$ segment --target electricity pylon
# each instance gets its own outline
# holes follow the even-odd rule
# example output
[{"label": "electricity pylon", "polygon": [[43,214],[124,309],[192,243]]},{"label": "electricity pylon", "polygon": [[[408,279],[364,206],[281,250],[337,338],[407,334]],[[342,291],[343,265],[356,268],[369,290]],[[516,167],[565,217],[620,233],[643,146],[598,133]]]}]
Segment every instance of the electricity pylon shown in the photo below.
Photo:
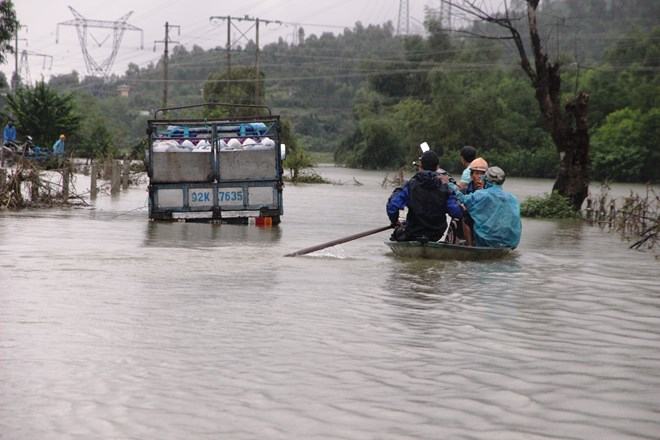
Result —
[{"label": "electricity pylon", "polygon": [[447,3],[443,1],[440,5],[440,21],[442,29],[452,29],[452,3]]},{"label": "electricity pylon", "polygon": [[21,53],[17,72],[18,78],[22,78],[25,84],[30,84],[31,82],[28,59],[27,58],[27,51],[23,50]]},{"label": "electricity pylon", "polygon": [[397,27],[397,35],[408,35],[410,31],[410,25],[409,4],[409,0],[399,0],[399,9]]},{"label": "electricity pylon", "polygon": [[[101,76],[105,77],[109,75],[117,55],[125,31],[139,31],[141,36],[141,44],[140,48],[143,49],[143,30],[126,22],[133,12],[129,12],[115,21],[97,20],[86,19],[78,12],[69,5],[69,8],[75,19],[63,22],[57,24],[56,35],[56,42],[59,42],[59,26],[75,26],[88,73],[93,76]],[[100,42],[87,30],[91,28],[112,29],[113,42],[111,54],[101,62],[97,62],[88,51],[88,34],[98,46],[102,46],[108,38],[108,36]]]},{"label": "electricity pylon", "polygon": [[21,51],[20,60],[18,71],[19,77],[23,79],[25,84],[30,84],[31,80],[28,57],[39,57],[43,58],[43,62],[42,69],[46,69],[50,70],[52,68],[53,58],[51,55],[43,54],[31,51],[25,50],[25,49]]}]

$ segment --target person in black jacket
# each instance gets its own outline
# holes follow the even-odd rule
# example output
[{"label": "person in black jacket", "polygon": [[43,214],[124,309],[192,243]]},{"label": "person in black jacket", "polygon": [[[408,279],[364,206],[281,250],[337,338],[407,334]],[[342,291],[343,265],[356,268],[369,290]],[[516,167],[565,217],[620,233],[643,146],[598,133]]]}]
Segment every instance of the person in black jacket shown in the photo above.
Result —
[{"label": "person in black jacket", "polygon": [[[437,241],[442,237],[447,227],[446,215],[457,218],[462,218],[462,211],[456,199],[449,189],[447,184],[442,183],[437,172],[439,165],[439,159],[436,153],[432,151],[426,151],[421,157],[421,170],[414,175],[402,188],[397,188],[390,197],[386,207],[387,215],[395,229],[390,239],[394,241]],[[405,207],[409,208],[405,223],[401,224],[399,220],[399,211]]]}]

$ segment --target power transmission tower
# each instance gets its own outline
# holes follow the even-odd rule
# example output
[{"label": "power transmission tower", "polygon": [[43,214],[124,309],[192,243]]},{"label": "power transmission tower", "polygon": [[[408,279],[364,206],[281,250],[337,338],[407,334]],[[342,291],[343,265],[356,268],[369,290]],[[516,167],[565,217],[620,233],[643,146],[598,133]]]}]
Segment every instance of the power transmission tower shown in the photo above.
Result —
[{"label": "power transmission tower", "polygon": [[21,53],[18,72],[18,77],[24,79],[25,84],[30,84],[31,82],[27,52],[25,49]]},{"label": "power transmission tower", "polygon": [[[105,77],[109,75],[117,55],[125,31],[139,31],[141,36],[141,44],[140,48],[143,49],[143,30],[126,22],[133,12],[129,12],[115,21],[97,20],[86,19],[78,12],[69,5],[69,8],[75,19],[63,22],[57,24],[56,33],[56,43],[59,42],[59,26],[75,26],[88,73],[93,76],[101,76]],[[99,63],[92,56],[88,50],[88,34],[101,47],[108,37],[100,42],[87,30],[92,28],[107,29],[111,29],[113,38],[112,50],[109,56]]]},{"label": "power transmission tower", "polygon": [[[21,51],[20,62],[18,72],[19,72],[19,76],[25,79],[25,84],[29,84],[32,82],[31,80],[28,57],[39,57],[43,58],[43,64],[42,69],[48,68],[49,70],[52,68],[53,58],[51,55],[43,54],[26,50],[25,49]],[[49,63],[46,63],[48,59]]]},{"label": "power transmission tower", "polygon": [[442,1],[440,5],[440,16],[439,18],[442,29],[452,29],[452,3],[449,3]]},{"label": "power transmission tower", "polygon": [[164,40],[160,41],[154,41],[154,52],[156,49],[156,47],[159,43],[164,45],[163,66],[163,100],[162,107],[165,108],[167,107],[168,95],[168,49],[169,43],[178,44],[180,43],[177,41],[170,40],[169,36],[169,32],[170,28],[177,28],[177,34],[180,35],[180,26],[176,25],[170,25],[168,21],[165,24],[165,36]]},{"label": "power transmission tower", "polygon": [[399,9],[397,27],[397,35],[408,35],[410,30],[409,0],[399,0]]},{"label": "power transmission tower", "polygon": [[[259,32],[261,23],[266,25],[273,24],[283,25],[284,23],[278,20],[269,20],[246,16],[242,17],[220,16],[213,16],[208,19],[212,22],[215,20],[227,20],[227,65],[228,77],[231,71],[231,56],[230,54],[232,46],[242,39],[249,41],[247,34],[253,29],[255,29],[255,42],[256,46],[255,53],[255,92],[254,103],[258,105],[260,102],[260,67],[259,63],[260,51]],[[232,23],[232,20],[239,22],[250,22],[254,23],[249,28],[244,31],[240,29],[237,25]],[[233,27],[240,35],[238,39],[232,43],[231,40],[231,31]]]}]

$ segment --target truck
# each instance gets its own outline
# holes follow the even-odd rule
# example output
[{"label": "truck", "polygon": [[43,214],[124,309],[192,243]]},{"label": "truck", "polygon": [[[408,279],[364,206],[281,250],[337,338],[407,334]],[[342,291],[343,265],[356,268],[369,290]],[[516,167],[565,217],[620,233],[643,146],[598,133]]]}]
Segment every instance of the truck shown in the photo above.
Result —
[{"label": "truck", "polygon": [[219,103],[209,103],[187,106],[158,109],[147,123],[148,146],[146,160],[149,182],[149,219],[154,220],[248,223],[251,218],[259,225],[276,225],[280,223],[283,212],[283,162],[286,152],[285,145],[280,143],[281,131],[280,118],[265,106],[241,105],[264,115],[195,119],[173,118],[168,116],[180,110],[206,106],[227,107],[233,108],[238,106]]}]

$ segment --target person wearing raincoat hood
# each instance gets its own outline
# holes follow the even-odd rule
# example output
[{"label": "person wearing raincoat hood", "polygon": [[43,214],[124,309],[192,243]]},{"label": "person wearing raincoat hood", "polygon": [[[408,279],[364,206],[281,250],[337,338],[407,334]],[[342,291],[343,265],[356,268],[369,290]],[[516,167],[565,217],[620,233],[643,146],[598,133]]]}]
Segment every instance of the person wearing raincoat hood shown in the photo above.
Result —
[{"label": "person wearing raincoat hood", "polygon": [[494,166],[488,168],[484,176],[484,189],[475,192],[467,195],[455,190],[453,192],[460,203],[464,205],[473,220],[473,230],[477,247],[515,248],[519,245],[521,234],[521,228],[520,205],[516,197],[501,188],[506,176],[501,168]]},{"label": "person wearing raincoat hood", "polygon": [[[436,241],[440,239],[447,228],[446,214],[459,219],[462,215],[462,211],[455,198],[451,193],[447,184],[441,181],[437,172],[439,165],[439,159],[436,153],[432,151],[426,151],[421,157],[421,169],[401,188],[397,188],[390,197],[386,207],[387,215],[395,229],[390,239],[394,241]],[[399,224],[399,211],[407,207],[408,211],[405,223]]]}]

